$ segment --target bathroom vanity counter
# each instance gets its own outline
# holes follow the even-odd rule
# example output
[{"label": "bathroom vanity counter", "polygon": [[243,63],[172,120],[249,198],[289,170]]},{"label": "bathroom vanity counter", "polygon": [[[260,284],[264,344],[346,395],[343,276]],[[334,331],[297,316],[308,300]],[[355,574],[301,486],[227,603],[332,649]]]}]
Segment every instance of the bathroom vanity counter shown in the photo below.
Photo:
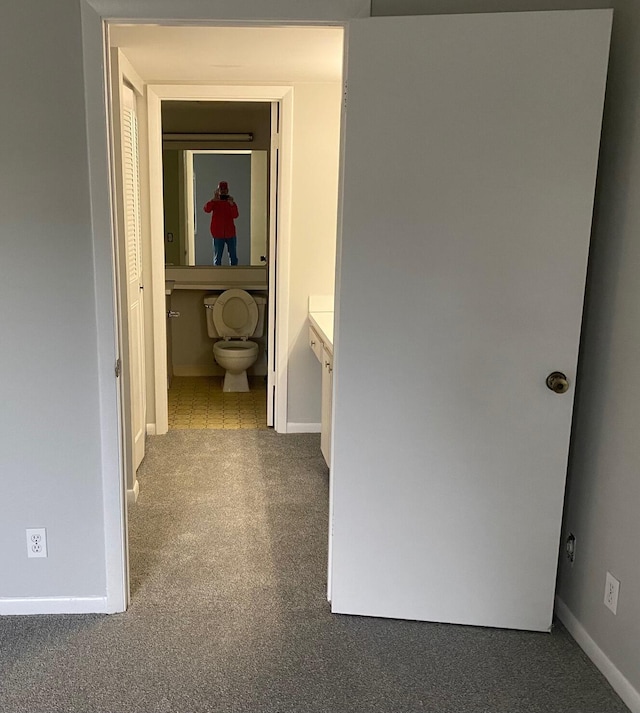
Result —
[{"label": "bathroom vanity counter", "polygon": [[260,267],[189,267],[167,266],[165,270],[165,280],[173,282],[173,290],[224,291],[231,288],[240,288],[246,290],[256,290],[266,291],[268,287],[266,268]]},{"label": "bathroom vanity counter", "polygon": [[247,291],[256,290],[266,291],[267,287],[264,282],[249,283],[245,281],[238,284],[232,283],[226,280],[222,281],[188,280],[181,279],[174,281],[173,290],[189,290],[212,291],[224,291],[233,287],[238,287]]}]

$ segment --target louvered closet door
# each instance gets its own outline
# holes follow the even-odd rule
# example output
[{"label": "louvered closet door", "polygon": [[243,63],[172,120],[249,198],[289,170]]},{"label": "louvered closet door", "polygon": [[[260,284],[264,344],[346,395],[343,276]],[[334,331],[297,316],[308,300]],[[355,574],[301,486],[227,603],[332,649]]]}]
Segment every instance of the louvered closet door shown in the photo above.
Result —
[{"label": "louvered closet door", "polygon": [[131,409],[131,421],[134,469],[138,468],[144,456],[146,411],[144,356],[144,310],[142,276],[141,231],[139,163],[138,144],[138,127],[134,92],[126,85],[123,89],[122,116],[122,135],[124,200],[126,240],[126,265],[128,328],[128,350]]}]

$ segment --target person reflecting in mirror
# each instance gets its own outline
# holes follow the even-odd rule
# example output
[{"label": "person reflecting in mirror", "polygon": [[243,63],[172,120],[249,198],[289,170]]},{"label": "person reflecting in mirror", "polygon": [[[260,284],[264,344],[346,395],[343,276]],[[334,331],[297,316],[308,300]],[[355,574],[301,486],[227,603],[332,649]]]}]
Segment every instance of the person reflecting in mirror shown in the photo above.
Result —
[{"label": "person reflecting in mirror", "polygon": [[213,264],[217,266],[222,265],[223,254],[226,245],[231,266],[238,264],[237,251],[237,238],[234,220],[239,216],[238,208],[233,198],[229,193],[228,182],[220,181],[214,193],[213,198],[205,204],[204,211],[211,214],[210,230],[214,245],[214,257]]}]

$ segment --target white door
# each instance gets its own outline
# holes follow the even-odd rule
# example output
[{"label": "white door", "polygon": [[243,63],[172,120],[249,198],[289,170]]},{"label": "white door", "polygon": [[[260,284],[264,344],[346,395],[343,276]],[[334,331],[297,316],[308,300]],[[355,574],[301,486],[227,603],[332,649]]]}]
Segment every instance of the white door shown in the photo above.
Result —
[{"label": "white door", "polygon": [[137,470],[144,456],[145,450],[146,418],[145,371],[144,358],[144,309],[142,275],[141,233],[140,192],[138,138],[138,126],[134,92],[127,86],[123,86],[122,97],[122,157],[124,200],[126,255],[126,308],[128,317],[127,342],[129,382],[131,439],[133,446],[133,470]]},{"label": "white door", "polygon": [[[367,19],[350,23],[336,342],[333,458],[331,599],[333,612],[538,630],[548,629],[551,621],[584,288],[611,21],[610,10]],[[571,387],[566,394],[554,394],[544,382],[556,370],[566,373]]]}]

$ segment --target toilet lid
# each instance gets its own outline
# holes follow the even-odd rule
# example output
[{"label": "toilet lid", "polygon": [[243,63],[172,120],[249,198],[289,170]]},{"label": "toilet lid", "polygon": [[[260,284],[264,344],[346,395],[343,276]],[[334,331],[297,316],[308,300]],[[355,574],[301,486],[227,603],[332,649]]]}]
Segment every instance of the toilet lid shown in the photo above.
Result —
[{"label": "toilet lid", "polygon": [[258,322],[258,308],[254,299],[248,292],[240,289],[230,289],[222,293],[216,300],[212,312],[213,321],[219,335],[223,337],[250,337],[254,332]]}]

